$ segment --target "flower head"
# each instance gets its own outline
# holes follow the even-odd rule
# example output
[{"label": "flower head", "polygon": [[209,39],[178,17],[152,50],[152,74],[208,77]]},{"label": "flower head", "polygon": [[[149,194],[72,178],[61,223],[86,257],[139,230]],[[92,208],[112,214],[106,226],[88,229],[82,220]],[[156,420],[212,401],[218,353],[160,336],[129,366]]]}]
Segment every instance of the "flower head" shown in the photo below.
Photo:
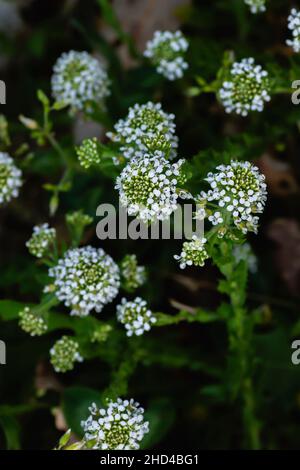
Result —
[{"label": "flower head", "polygon": [[255,14],[260,12],[264,12],[266,9],[266,0],[244,0],[246,5],[248,5],[250,8],[251,13]]},{"label": "flower head", "polygon": [[262,69],[261,65],[255,65],[254,58],[246,58],[241,60],[241,62],[235,62],[232,67],[230,72],[230,76],[228,80],[223,82],[222,87],[218,93],[227,113],[235,112],[235,113],[246,117],[250,111],[263,111],[264,103],[270,101],[270,86],[268,76],[268,72]]},{"label": "flower head", "polygon": [[99,61],[86,52],[69,51],[60,56],[54,66],[51,83],[52,87],[52,93],[56,101],[65,103],[70,106],[74,111],[81,110],[89,111],[91,102],[101,102],[110,94],[109,89],[109,81],[105,70]]},{"label": "flower head", "polygon": [[122,284],[124,289],[131,292],[138,288],[139,286],[143,285],[146,279],[146,270],[144,266],[138,266],[137,261],[136,255],[132,254],[133,255],[126,255],[122,261],[120,266],[121,270]]},{"label": "flower head", "polygon": [[33,233],[30,239],[26,243],[26,245],[31,255],[32,255],[38,258],[42,258],[48,251],[50,247],[54,244],[56,237],[56,230],[49,227],[48,223],[40,225],[33,228]]},{"label": "flower head", "polygon": [[100,450],[134,450],[139,449],[141,441],[145,434],[149,432],[149,423],[144,421],[144,409],[136,402],[132,399],[128,400],[123,400],[118,398],[116,402],[110,401],[107,407],[99,409],[95,403],[89,408],[90,414],[87,420],[81,423],[84,433],[84,438],[89,448]]},{"label": "flower head", "polygon": [[61,372],[63,373],[72,370],[74,367],[75,362],[82,362],[83,358],[79,352],[79,345],[77,341],[72,338],[67,336],[63,336],[60,340],[56,341],[56,342],[50,351],[50,360],[56,372]]},{"label": "flower head", "polygon": [[83,140],[80,146],[76,147],[75,149],[81,166],[86,169],[93,165],[99,165],[101,161],[101,145],[97,138],[89,138]]},{"label": "flower head", "polygon": [[126,158],[131,158],[137,150],[142,151],[153,151],[157,150],[161,152],[163,156],[172,158],[176,157],[176,153],[178,144],[178,139],[175,133],[176,127],[174,121],[174,115],[166,113],[163,111],[160,103],[149,102],[142,105],[136,104],[130,108],[127,117],[118,121],[114,127],[116,132],[107,134],[113,141],[121,144],[120,150]]},{"label": "flower head", "polygon": [[151,155],[146,153],[142,156],[132,159],[123,170],[121,174],[117,179],[115,188],[119,190],[120,200],[121,204],[127,208],[128,214],[136,216],[143,222],[150,222],[167,219],[177,206],[178,192],[178,185],[183,177],[180,169],[185,160],[179,160],[176,164],[171,164],[157,152]]},{"label": "flower head", "polygon": [[292,33],[293,38],[291,39],[287,39],[286,42],[287,45],[293,48],[293,49],[296,53],[300,52],[300,11],[294,8],[292,8],[288,17],[288,28]]},{"label": "flower head", "polygon": [[47,321],[45,320],[44,316],[38,314],[32,311],[29,307],[25,307],[22,311],[19,312],[19,325],[24,331],[28,333],[32,336],[39,336],[43,334],[47,331],[48,327]]},{"label": "flower head", "polygon": [[49,269],[49,276],[54,278],[55,293],[58,299],[63,302],[67,307],[71,307],[71,315],[86,316],[93,310],[100,312],[104,305],[112,301],[118,293],[120,283],[118,267],[111,257],[104,252],[101,248],[96,249],[90,246],[68,250],[56,266]]},{"label": "flower head", "polygon": [[122,299],[121,304],[117,306],[117,318],[125,327],[127,331],[127,336],[137,335],[138,336],[151,329],[151,325],[156,322],[156,318],[151,311],[147,307],[146,301],[140,298],[141,297],[137,297],[132,301],[128,301],[124,298]]},{"label": "flower head", "polygon": [[13,160],[7,153],[0,152],[0,204],[7,203],[13,198],[17,197],[19,193],[19,188],[21,187],[22,183],[21,177],[22,175],[21,171],[14,165]]},{"label": "flower head", "polygon": [[179,261],[180,269],[184,269],[188,266],[194,265],[195,266],[204,266],[206,260],[209,256],[205,248],[206,238],[199,238],[194,235],[191,241],[187,241],[183,243],[182,250],[180,255],[174,255],[174,258]]},{"label": "flower head", "polygon": [[228,227],[231,223],[245,234],[249,231],[257,232],[259,218],[256,214],[262,213],[264,208],[267,196],[265,177],[259,171],[257,167],[248,162],[231,161],[230,165],[221,165],[216,168],[217,172],[208,174],[206,180],[209,184],[211,189],[207,192],[202,192],[200,197],[219,206],[217,210],[214,209],[208,219],[214,225],[224,226]]},{"label": "flower head", "polygon": [[185,54],[188,48],[188,42],[180,31],[176,31],[175,33],[168,31],[155,31],[153,38],[147,42],[145,51],[144,52],[144,56],[150,59],[153,64],[156,68],[157,72],[161,74],[167,79],[172,81],[181,78],[188,67],[188,63],[184,60]]}]

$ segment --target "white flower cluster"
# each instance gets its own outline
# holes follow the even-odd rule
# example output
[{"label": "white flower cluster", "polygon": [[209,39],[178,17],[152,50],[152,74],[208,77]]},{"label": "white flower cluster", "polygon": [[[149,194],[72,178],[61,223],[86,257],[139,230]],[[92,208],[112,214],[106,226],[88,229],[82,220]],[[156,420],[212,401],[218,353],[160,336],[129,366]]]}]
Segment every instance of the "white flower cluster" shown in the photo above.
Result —
[{"label": "white flower cluster", "polygon": [[261,65],[255,65],[255,62],[253,58],[246,58],[241,60],[241,62],[235,62],[232,66],[230,73],[230,79],[223,82],[222,87],[218,93],[227,113],[235,112],[237,115],[247,116],[250,111],[263,111],[264,103],[270,101],[270,86],[268,76],[268,72],[262,69]]},{"label": "white flower cluster", "polygon": [[47,322],[43,316],[36,313],[30,309],[27,305],[23,310],[19,312],[19,325],[24,331],[28,333],[32,336],[39,336],[43,334],[48,330],[48,326]]},{"label": "white flower cluster", "polygon": [[144,409],[136,402],[132,399],[128,400],[123,400],[118,398],[116,402],[110,401],[107,407],[99,409],[94,402],[89,409],[90,415],[87,420],[81,423],[84,433],[84,439],[88,448],[99,450],[137,450],[140,446],[140,442],[149,430],[149,423],[144,421]]},{"label": "white flower cluster", "polygon": [[109,303],[117,296],[120,284],[119,269],[117,265],[110,256],[105,253],[101,248],[96,249],[90,246],[71,249],[66,252],[63,258],[59,260],[58,265],[49,269],[49,276],[54,278],[55,293],[58,299],[63,302],[67,307],[71,307],[71,315],[86,316],[93,310],[100,312],[105,304]]},{"label": "white flower cluster", "polygon": [[245,0],[245,4],[249,6],[250,8],[251,13],[255,14],[258,13],[266,11],[266,0]]},{"label": "white flower cluster", "polygon": [[286,42],[287,45],[293,48],[293,49],[296,53],[300,52],[300,11],[294,8],[292,8],[288,17],[288,28],[292,33],[293,39],[287,39]]},{"label": "white flower cluster", "polygon": [[150,330],[152,325],[157,321],[151,310],[147,308],[147,304],[146,301],[139,297],[137,297],[132,301],[128,301],[124,298],[122,299],[121,304],[117,306],[117,318],[125,327],[127,331],[126,333],[129,337],[133,335],[140,336],[145,332]]},{"label": "white flower cluster", "polygon": [[50,360],[56,372],[64,373],[73,369],[75,362],[82,362],[83,358],[79,352],[79,345],[77,341],[72,338],[67,336],[63,336],[60,340],[56,341],[56,342],[50,351]]},{"label": "white flower cluster", "polygon": [[47,252],[50,246],[54,244],[56,236],[56,230],[49,227],[48,223],[40,225],[33,228],[33,233],[30,239],[26,243],[26,245],[31,255],[32,255],[38,258],[42,258]]},{"label": "white flower cluster", "polygon": [[22,184],[22,175],[21,171],[14,165],[13,160],[7,153],[0,152],[0,204],[7,203],[13,198],[17,197],[19,193],[19,189]]},{"label": "white flower cluster", "polygon": [[217,172],[208,174],[206,180],[209,184],[211,188],[208,192],[201,192],[201,198],[218,205],[219,209],[214,211],[208,218],[213,225],[221,225],[228,227],[233,222],[235,226],[245,234],[249,231],[257,232],[259,218],[256,214],[262,213],[264,208],[267,197],[265,178],[259,171],[257,167],[248,162],[231,161],[230,165],[221,165],[216,168]]},{"label": "white flower cluster", "polygon": [[150,101],[142,105],[136,104],[129,109],[128,114],[125,119],[121,119],[114,125],[115,133],[109,132],[107,135],[110,139],[121,144],[120,150],[125,157],[129,159],[134,155],[136,151],[159,150],[167,158],[175,158],[177,153],[178,139],[175,133],[176,127],[174,122],[175,116],[164,112],[160,103],[154,103]]},{"label": "white flower cluster", "polygon": [[249,270],[252,274],[257,272],[257,258],[253,252],[251,247],[248,242],[241,244],[235,246],[233,250],[233,255],[235,259],[236,264],[237,264],[241,261],[246,261],[248,265]]},{"label": "white flower cluster", "polygon": [[150,59],[150,60],[156,68],[157,72],[161,74],[167,79],[172,81],[183,77],[184,72],[188,67],[188,63],[183,59],[188,48],[188,42],[180,31],[176,31],[175,33],[168,31],[155,31],[153,39],[147,42],[145,51],[144,52],[144,56]]},{"label": "white flower cluster", "polygon": [[181,167],[184,162],[183,158],[176,163],[171,164],[156,151],[151,155],[146,153],[130,160],[117,179],[115,188],[119,191],[120,201],[123,206],[126,207],[129,215],[137,216],[140,220],[146,223],[158,220],[165,220],[176,210],[178,197],[177,188],[182,178],[181,171]]},{"label": "white flower cluster", "polygon": [[205,244],[207,240],[204,238],[198,238],[195,234],[191,241],[187,241],[183,243],[182,251],[180,255],[174,255],[174,257],[179,263],[180,268],[184,269],[188,266],[204,266],[206,260],[209,256],[205,248]]},{"label": "white flower cluster", "polygon": [[52,93],[57,102],[62,102],[70,106],[74,111],[81,110],[89,111],[90,102],[101,102],[110,94],[109,87],[109,82],[107,74],[105,70],[99,61],[86,52],[78,52],[72,50],[60,56],[54,66],[51,82],[52,88]]},{"label": "white flower cluster", "polygon": [[143,285],[146,279],[146,270],[144,266],[138,266],[137,262],[137,258],[135,254],[130,255],[126,255],[122,261],[120,266],[121,270],[122,284],[123,288],[128,291],[131,292],[136,289],[140,286]]}]

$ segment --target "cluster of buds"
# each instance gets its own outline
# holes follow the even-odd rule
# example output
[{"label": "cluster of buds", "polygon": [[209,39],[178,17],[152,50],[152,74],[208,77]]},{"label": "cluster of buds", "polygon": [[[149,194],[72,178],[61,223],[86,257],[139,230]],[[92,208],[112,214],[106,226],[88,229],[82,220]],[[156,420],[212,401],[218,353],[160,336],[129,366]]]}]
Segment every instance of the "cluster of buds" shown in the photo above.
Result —
[{"label": "cluster of buds", "polygon": [[19,312],[19,325],[24,331],[32,336],[40,336],[47,332],[48,328],[48,324],[45,318],[45,316],[41,315],[37,312],[35,312],[30,308],[27,305],[23,310]]},{"label": "cluster of buds", "polygon": [[50,360],[56,372],[64,373],[73,369],[75,362],[82,362],[83,358],[79,352],[79,345],[77,341],[72,338],[67,336],[64,336],[56,342],[50,351]]},{"label": "cluster of buds", "polygon": [[41,258],[45,256],[50,248],[55,244],[56,236],[56,230],[49,227],[48,223],[47,223],[33,227],[33,233],[30,239],[26,243],[26,245],[31,255],[32,255],[38,258]]},{"label": "cluster of buds", "polygon": [[80,146],[76,147],[76,152],[80,163],[83,168],[87,169],[94,165],[99,165],[101,161],[101,145],[97,138],[89,138],[83,140]]},{"label": "cluster of buds", "polygon": [[120,266],[122,283],[122,287],[129,292],[133,291],[142,285],[143,285],[146,279],[146,270],[144,266],[138,266],[137,259],[136,255],[132,254],[133,255],[126,255],[122,261]]}]

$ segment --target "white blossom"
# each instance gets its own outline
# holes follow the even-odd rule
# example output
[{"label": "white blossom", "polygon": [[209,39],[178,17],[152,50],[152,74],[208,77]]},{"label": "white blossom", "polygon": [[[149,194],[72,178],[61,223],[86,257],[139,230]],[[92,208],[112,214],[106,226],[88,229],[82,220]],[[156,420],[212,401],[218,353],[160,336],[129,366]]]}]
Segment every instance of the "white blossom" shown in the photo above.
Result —
[{"label": "white blossom", "polygon": [[155,31],[153,38],[147,42],[145,51],[144,52],[144,56],[150,59],[150,60],[156,68],[157,72],[161,74],[167,79],[172,81],[183,77],[184,72],[188,67],[188,63],[184,60],[185,54],[188,48],[188,43],[186,39],[180,31],[176,31],[175,33],[168,31]]},{"label": "white blossom", "polygon": [[106,408],[98,408],[94,402],[89,409],[91,414],[87,419],[81,423],[84,433],[84,439],[87,444],[88,448],[99,450],[137,450],[140,446],[140,442],[149,430],[149,423],[144,421],[144,409],[136,402],[132,399],[128,400],[123,400],[119,398],[114,402],[111,400]]},{"label": "white blossom", "polygon": [[106,71],[99,61],[86,52],[78,52],[72,50],[62,54],[58,59],[54,66],[51,82],[52,88],[52,94],[57,102],[62,102],[70,106],[73,111],[82,110],[89,111],[92,102],[100,103],[110,94],[108,77]]},{"label": "white blossom", "polygon": [[181,168],[185,160],[180,160],[176,163],[172,164],[161,156],[160,152],[156,152],[152,155],[145,153],[131,159],[117,179],[115,188],[119,191],[120,201],[123,206],[126,207],[129,215],[137,216],[142,222],[152,222],[158,220],[165,220],[176,210],[178,197],[178,186],[183,178]]},{"label": "white blossom", "polygon": [[19,194],[19,190],[22,184],[22,174],[21,170],[17,168],[14,164],[13,159],[6,153],[0,152],[0,205],[5,203],[10,202],[11,199],[16,198]]},{"label": "white blossom", "polygon": [[[217,172],[208,174],[206,180],[210,186],[209,190],[200,194],[200,199],[214,204],[213,209],[207,219],[214,225],[222,227],[230,227],[231,223],[245,234],[249,231],[257,232],[259,219],[258,215],[263,212],[267,196],[265,177],[259,171],[257,167],[248,162],[231,161],[230,165],[221,165],[216,168]],[[218,209],[214,207],[217,203]]]},{"label": "white blossom", "polygon": [[264,103],[270,101],[270,86],[268,76],[268,72],[262,69],[261,65],[256,65],[253,58],[246,58],[233,64],[230,73],[230,77],[225,81],[224,81],[220,90],[219,95],[227,113],[235,112],[237,115],[247,116],[250,111],[255,111],[262,112],[264,108]]},{"label": "white blossom", "polygon": [[130,108],[125,119],[121,119],[114,125],[114,132],[110,132],[106,135],[112,140],[121,144],[120,150],[125,158],[131,158],[137,151],[152,151],[159,150],[165,158],[172,158],[176,157],[178,144],[178,139],[175,133],[176,127],[174,121],[175,115],[164,112],[160,103],[149,102],[141,105],[137,104]]},{"label": "white blossom", "polygon": [[288,17],[288,28],[291,32],[293,37],[292,39],[287,39],[286,42],[287,45],[293,48],[293,49],[296,53],[300,52],[300,11],[294,8],[292,8]]},{"label": "white blossom", "polygon": [[207,241],[204,237],[200,238],[194,235],[191,241],[187,241],[183,243],[182,251],[181,251],[180,255],[174,255],[174,257],[179,263],[180,268],[184,269],[188,266],[204,266],[205,261],[209,256],[206,250],[205,245]]},{"label": "white blossom", "polygon": [[58,299],[63,302],[66,306],[71,308],[71,315],[86,316],[93,310],[100,313],[104,305],[110,302],[117,296],[120,284],[119,269],[117,265],[110,256],[105,253],[101,248],[95,248],[88,246],[68,250],[62,259],[60,259],[57,265],[49,270],[49,276],[54,278],[55,293]]},{"label": "white blossom", "polygon": [[129,301],[123,298],[121,302],[117,307],[117,318],[125,327],[127,331],[126,333],[129,337],[133,335],[139,336],[151,329],[151,325],[157,321],[151,310],[147,308],[147,304],[146,301],[139,297],[136,297],[133,301]]},{"label": "white blossom", "polygon": [[244,0],[246,5],[248,5],[250,8],[251,13],[255,14],[258,13],[266,11],[266,0]]}]

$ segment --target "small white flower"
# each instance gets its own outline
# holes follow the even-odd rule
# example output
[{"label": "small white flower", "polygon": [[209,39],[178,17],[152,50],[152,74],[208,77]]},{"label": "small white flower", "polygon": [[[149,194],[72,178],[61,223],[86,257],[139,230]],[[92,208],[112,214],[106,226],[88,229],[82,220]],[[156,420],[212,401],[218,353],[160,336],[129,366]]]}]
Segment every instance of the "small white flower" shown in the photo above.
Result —
[{"label": "small white flower", "polygon": [[125,158],[130,158],[138,151],[160,151],[163,156],[167,158],[172,158],[176,157],[178,144],[178,139],[175,133],[176,127],[174,122],[175,116],[164,112],[160,103],[149,102],[141,105],[137,104],[130,108],[125,119],[121,119],[114,125],[115,133],[110,132],[106,135],[112,140],[121,144],[120,150]]},{"label": "small white flower", "polygon": [[270,86],[268,76],[268,72],[262,69],[261,65],[256,65],[253,58],[246,58],[233,64],[230,73],[230,78],[226,81],[224,81],[222,87],[219,92],[219,96],[224,106],[227,113],[235,112],[237,114],[243,116],[247,116],[249,112],[254,111],[263,112],[265,102],[270,101]]},{"label": "small white flower", "polygon": [[288,28],[292,33],[293,38],[291,39],[287,39],[286,42],[287,45],[293,48],[293,49],[296,53],[300,52],[300,11],[294,8],[292,8],[288,17]]},{"label": "small white flower", "polygon": [[248,5],[250,8],[251,13],[255,14],[258,13],[266,11],[266,1],[268,0],[244,0],[246,5]]},{"label": "small white flower", "polygon": [[82,421],[81,425],[84,432],[84,439],[88,447],[97,450],[137,450],[140,446],[140,442],[149,430],[149,423],[144,421],[144,409],[136,402],[132,399],[128,400],[123,400],[119,397],[115,402],[109,401],[107,408],[98,408],[94,402],[89,409],[91,414],[86,421]]},{"label": "small white flower", "polygon": [[117,318],[125,327],[127,331],[127,336],[137,335],[138,336],[142,335],[145,332],[150,330],[152,325],[156,322],[156,318],[153,314],[151,310],[148,309],[146,301],[139,297],[137,297],[132,301],[128,301],[124,298],[122,299],[121,304],[117,306]]},{"label": "small white flower", "polygon": [[102,102],[110,94],[108,77],[106,71],[99,61],[86,52],[70,51],[62,54],[54,65],[52,79],[51,78],[52,93],[57,102],[62,102],[70,106],[73,111],[82,110],[89,111],[91,102]]},{"label": "small white flower", "polygon": [[182,178],[181,169],[184,160],[180,160],[176,163],[172,164],[160,155],[158,151],[151,155],[145,153],[131,159],[117,179],[115,188],[119,191],[120,201],[123,206],[126,207],[129,215],[136,216],[144,222],[150,222],[167,219],[176,208],[178,196],[177,191],[178,185]]},{"label": "small white flower", "polygon": [[11,199],[16,198],[19,194],[19,190],[22,184],[22,172],[15,166],[12,158],[6,153],[0,152],[0,205],[11,201]]},{"label": "small white flower", "polygon": [[180,30],[173,33],[169,31],[155,31],[153,38],[147,42],[145,51],[144,52],[144,56],[150,59],[153,64],[156,68],[157,72],[161,74],[167,79],[172,81],[183,77],[184,72],[188,67],[188,63],[184,60],[185,54],[188,48],[188,43]]},{"label": "small white flower", "polygon": [[119,269],[117,265],[110,256],[105,253],[101,248],[96,249],[90,246],[68,250],[58,264],[49,270],[49,276],[54,278],[55,293],[58,299],[63,302],[67,307],[71,307],[71,315],[86,316],[93,310],[100,313],[104,305],[112,301],[118,294],[120,283]]},{"label": "small white flower", "polygon": [[205,248],[205,244],[207,240],[204,238],[199,238],[194,235],[191,241],[187,241],[183,243],[182,251],[180,255],[174,255],[174,257],[179,263],[180,268],[184,269],[188,266],[194,265],[195,266],[204,266],[206,260],[209,256]]}]

